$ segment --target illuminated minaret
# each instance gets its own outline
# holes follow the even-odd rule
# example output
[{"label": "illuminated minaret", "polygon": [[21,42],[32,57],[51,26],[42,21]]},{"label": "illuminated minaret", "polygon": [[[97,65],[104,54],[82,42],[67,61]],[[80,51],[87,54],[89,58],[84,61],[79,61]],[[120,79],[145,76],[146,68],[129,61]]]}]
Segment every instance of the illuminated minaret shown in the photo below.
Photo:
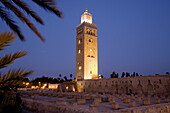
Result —
[{"label": "illuminated minaret", "polygon": [[83,87],[83,83],[82,81],[86,79],[93,79],[98,78],[98,64],[97,39],[97,25],[93,24],[92,23],[92,15],[89,13],[88,12],[87,7],[85,11],[81,16],[81,24],[76,27],[77,32],[76,33],[76,80],[78,84],[79,84],[82,89]]}]

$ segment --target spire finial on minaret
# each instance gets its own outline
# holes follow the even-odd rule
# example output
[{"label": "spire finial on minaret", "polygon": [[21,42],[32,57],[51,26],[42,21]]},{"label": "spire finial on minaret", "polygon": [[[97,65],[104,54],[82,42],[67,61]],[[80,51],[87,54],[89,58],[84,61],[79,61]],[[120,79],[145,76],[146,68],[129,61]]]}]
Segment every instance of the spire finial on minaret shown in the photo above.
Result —
[{"label": "spire finial on minaret", "polygon": [[81,16],[81,23],[85,22],[93,24],[92,23],[92,15],[88,12],[87,8],[87,6],[85,11]]},{"label": "spire finial on minaret", "polygon": [[88,12],[87,8],[87,6],[85,11]]}]

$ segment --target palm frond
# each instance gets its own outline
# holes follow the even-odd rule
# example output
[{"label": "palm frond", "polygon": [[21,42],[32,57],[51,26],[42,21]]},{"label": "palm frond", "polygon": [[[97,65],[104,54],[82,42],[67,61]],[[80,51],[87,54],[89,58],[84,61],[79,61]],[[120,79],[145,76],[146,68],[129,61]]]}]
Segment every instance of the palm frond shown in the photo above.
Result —
[{"label": "palm frond", "polygon": [[4,32],[0,34],[0,52],[2,49],[3,51],[5,47],[9,46],[10,42],[11,43],[15,41],[13,39],[17,38],[13,35],[13,32]]},{"label": "palm frond", "polygon": [[62,17],[62,13],[57,9],[56,5],[55,0],[31,0],[34,2],[38,5],[46,10],[47,10],[53,13],[59,17]]},{"label": "palm frond", "polygon": [[20,86],[22,83],[23,78],[32,74],[33,72],[34,71],[29,71],[21,70],[21,68],[17,69],[19,70],[12,69],[14,70],[9,70],[6,74],[2,75],[1,73],[0,84],[0,89],[8,89],[13,88],[17,86]]},{"label": "palm frond", "polygon": [[4,8],[0,7],[0,15],[1,19],[5,21],[8,26],[15,32],[16,32],[20,39],[23,40],[24,40],[24,37],[21,32],[19,28],[15,23],[15,21],[14,21],[10,18],[8,13],[4,10],[2,9]]},{"label": "palm frond", "polygon": [[32,16],[38,23],[43,24],[44,24],[42,19],[32,10],[30,8],[27,3],[24,2],[19,0],[12,0],[15,4],[24,10],[27,14]]},{"label": "palm frond", "polygon": [[6,55],[5,56],[0,58],[0,69],[6,67],[10,64],[14,62],[13,61],[17,59],[27,55],[27,52],[25,51],[18,51],[20,52],[16,52],[12,55],[11,53]]},{"label": "palm frond", "polygon": [[14,12],[14,13],[22,22],[26,23],[26,25],[39,37],[42,41],[46,41],[44,39],[38,31],[31,22],[28,18],[26,18],[24,14],[16,7],[9,1],[5,0],[1,0],[1,1],[5,7],[9,9]]}]

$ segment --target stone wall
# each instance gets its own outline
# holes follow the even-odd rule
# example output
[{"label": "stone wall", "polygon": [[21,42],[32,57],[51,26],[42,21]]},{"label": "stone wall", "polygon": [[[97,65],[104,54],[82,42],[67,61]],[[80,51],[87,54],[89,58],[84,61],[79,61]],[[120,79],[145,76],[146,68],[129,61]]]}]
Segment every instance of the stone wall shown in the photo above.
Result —
[{"label": "stone wall", "polygon": [[93,111],[91,111],[84,109],[80,109],[72,107],[73,106],[58,104],[54,103],[43,100],[37,100],[22,98],[24,109],[26,109],[32,112],[37,113],[93,113]]},{"label": "stone wall", "polygon": [[[40,100],[26,99],[22,98],[24,106],[24,108],[35,113],[98,113],[98,111],[97,110],[83,109],[76,107],[74,107],[70,105],[58,104],[50,102],[44,100]],[[156,104],[152,105],[144,106],[129,108],[113,110],[107,113],[170,113],[170,103],[164,103],[162,104]]]},{"label": "stone wall", "polygon": [[156,104],[148,106],[142,106],[134,108],[130,108],[114,111],[111,113],[170,113],[170,103],[165,103],[167,104],[157,104],[156,106]]},{"label": "stone wall", "polygon": [[121,78],[117,78],[101,79],[94,79],[81,81],[83,82],[80,84],[84,86],[84,91],[87,92],[91,92],[96,93],[94,92],[105,93],[122,94],[126,94],[131,93],[141,95],[141,94],[148,95],[155,95],[153,94],[160,95],[166,95],[170,94],[170,75],[159,75],[155,76],[145,76]]}]

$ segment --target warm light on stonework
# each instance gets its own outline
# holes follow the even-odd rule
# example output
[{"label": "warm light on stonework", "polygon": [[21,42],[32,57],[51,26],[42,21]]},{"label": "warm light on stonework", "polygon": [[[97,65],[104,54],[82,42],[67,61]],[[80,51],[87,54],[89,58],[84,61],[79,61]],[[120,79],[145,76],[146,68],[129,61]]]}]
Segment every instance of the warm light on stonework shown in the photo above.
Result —
[{"label": "warm light on stonework", "polygon": [[77,87],[77,91],[79,92],[83,91],[84,85],[83,80],[90,79],[98,79],[98,64],[97,39],[97,25],[93,24],[92,21],[92,15],[88,12],[87,8],[86,10],[81,16],[81,24],[76,27],[77,31],[76,40],[76,75]]},{"label": "warm light on stonework", "polygon": [[75,92],[75,88],[73,86],[73,92]]},{"label": "warm light on stonework", "polygon": [[81,50],[78,50],[79,55],[81,52]]},{"label": "warm light on stonework", "polygon": [[29,84],[27,81],[26,85],[28,86]]},{"label": "warm light on stonework", "polygon": [[67,92],[68,90],[68,85],[66,88]]},{"label": "warm light on stonework", "polygon": [[83,69],[81,68],[83,67],[79,66],[79,70]]}]

